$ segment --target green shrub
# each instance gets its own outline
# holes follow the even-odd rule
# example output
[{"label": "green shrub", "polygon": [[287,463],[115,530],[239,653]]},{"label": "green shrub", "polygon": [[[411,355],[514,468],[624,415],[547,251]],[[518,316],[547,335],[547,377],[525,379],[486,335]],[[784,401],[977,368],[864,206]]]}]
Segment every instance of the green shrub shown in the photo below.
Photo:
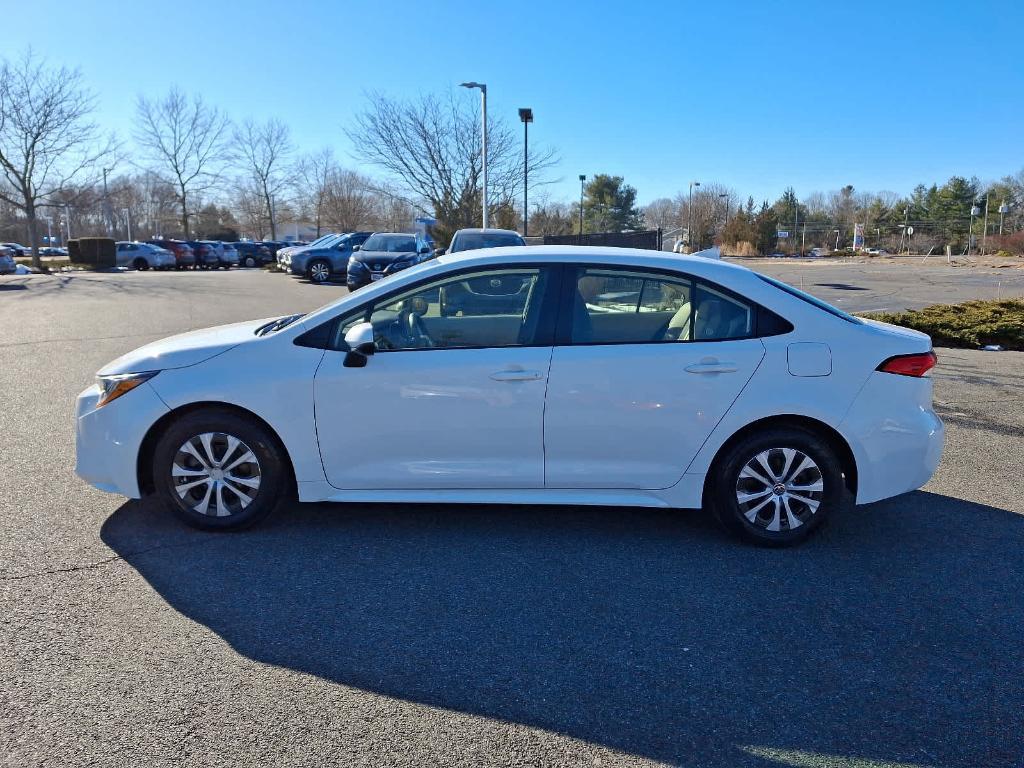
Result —
[{"label": "green shrub", "polygon": [[913,329],[929,334],[936,345],[942,346],[976,348],[981,346],[997,344],[1007,349],[1024,351],[1024,299],[1009,299],[998,301],[974,301],[951,305],[935,305],[916,310],[899,313],[868,313],[865,317]]},{"label": "green shrub", "polygon": [[80,264],[96,269],[116,266],[116,243],[112,238],[90,237],[85,237],[68,240],[69,261],[74,264]]}]

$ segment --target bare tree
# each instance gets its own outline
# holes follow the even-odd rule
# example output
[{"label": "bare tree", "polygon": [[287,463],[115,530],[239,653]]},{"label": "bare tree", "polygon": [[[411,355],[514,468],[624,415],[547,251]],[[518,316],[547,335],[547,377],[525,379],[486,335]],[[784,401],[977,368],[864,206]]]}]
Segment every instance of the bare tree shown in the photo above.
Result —
[{"label": "bare tree", "polygon": [[315,223],[317,239],[321,236],[325,203],[328,195],[331,178],[339,169],[331,149],[326,147],[317,152],[303,156],[297,164],[296,183],[298,193],[296,196],[304,208],[308,210]]},{"label": "bare tree", "polygon": [[261,199],[269,222],[271,239],[277,239],[276,202],[293,177],[288,163],[293,150],[288,126],[274,117],[261,124],[248,119],[234,131],[232,158],[242,170],[244,176]]},{"label": "bare tree", "polygon": [[174,184],[177,196],[182,230],[185,238],[189,237],[189,215],[195,211],[190,208],[191,200],[213,187],[219,177],[225,155],[226,143],[230,123],[227,117],[214,107],[206,105],[198,94],[190,99],[177,88],[172,88],[163,99],[152,101],[140,96],[137,101],[135,135],[136,142],[146,155],[153,171]]},{"label": "bare tree", "polygon": [[40,269],[38,221],[40,208],[46,207],[53,196],[94,172],[102,163],[113,159],[117,146],[113,136],[103,139],[96,124],[89,120],[95,109],[94,96],[82,86],[80,71],[61,67],[53,70],[29,50],[15,62],[4,62],[0,70],[0,197],[25,215],[34,266]]},{"label": "bare tree", "polygon": [[[475,101],[450,97],[446,100],[429,95],[412,102],[394,100],[381,95],[373,95],[368,109],[357,117],[348,134],[361,158],[384,169],[395,181],[408,200],[433,209],[441,239],[447,231],[479,223],[482,175],[480,118]],[[502,121],[488,118],[488,200],[496,207],[515,203],[522,190],[524,159],[518,136]],[[556,163],[553,151],[533,149],[528,161],[531,188],[544,183],[544,172]]]}]

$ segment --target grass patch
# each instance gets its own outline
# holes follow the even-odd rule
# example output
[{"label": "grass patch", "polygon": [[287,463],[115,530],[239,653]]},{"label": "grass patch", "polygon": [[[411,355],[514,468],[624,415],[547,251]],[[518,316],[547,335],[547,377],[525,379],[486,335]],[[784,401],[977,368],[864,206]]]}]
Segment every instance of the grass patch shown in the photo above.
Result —
[{"label": "grass patch", "polygon": [[987,345],[998,344],[1006,349],[1024,351],[1024,299],[973,301],[949,305],[936,305],[899,313],[864,313],[865,317],[913,329],[929,334],[937,346],[975,348]]}]

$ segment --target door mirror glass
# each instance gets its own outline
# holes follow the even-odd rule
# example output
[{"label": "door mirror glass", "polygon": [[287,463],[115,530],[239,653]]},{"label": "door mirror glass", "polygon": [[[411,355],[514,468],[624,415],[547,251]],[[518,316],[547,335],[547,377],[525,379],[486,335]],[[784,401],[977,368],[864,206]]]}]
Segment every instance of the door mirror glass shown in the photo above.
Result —
[{"label": "door mirror glass", "polygon": [[426,246],[422,246],[421,248],[420,246],[418,253],[421,254],[426,254],[430,253],[430,248]]},{"label": "door mirror glass", "polygon": [[353,251],[357,251],[361,250],[362,245],[356,245],[353,247]]}]

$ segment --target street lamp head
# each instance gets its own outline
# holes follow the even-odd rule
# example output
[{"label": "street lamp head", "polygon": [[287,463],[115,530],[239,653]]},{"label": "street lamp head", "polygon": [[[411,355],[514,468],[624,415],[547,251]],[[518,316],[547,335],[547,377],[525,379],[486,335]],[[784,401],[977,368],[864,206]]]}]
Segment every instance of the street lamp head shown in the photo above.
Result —
[{"label": "street lamp head", "polygon": [[469,82],[464,82],[460,84],[461,87],[470,88],[478,88],[486,92],[486,84],[478,83],[474,81]]},{"label": "street lamp head", "polygon": [[519,108],[518,112],[520,119],[523,123],[532,123],[534,119],[532,109],[530,108]]},{"label": "street lamp head", "polygon": [[586,175],[582,174],[579,175],[579,179],[582,183],[583,182],[586,180]]}]

